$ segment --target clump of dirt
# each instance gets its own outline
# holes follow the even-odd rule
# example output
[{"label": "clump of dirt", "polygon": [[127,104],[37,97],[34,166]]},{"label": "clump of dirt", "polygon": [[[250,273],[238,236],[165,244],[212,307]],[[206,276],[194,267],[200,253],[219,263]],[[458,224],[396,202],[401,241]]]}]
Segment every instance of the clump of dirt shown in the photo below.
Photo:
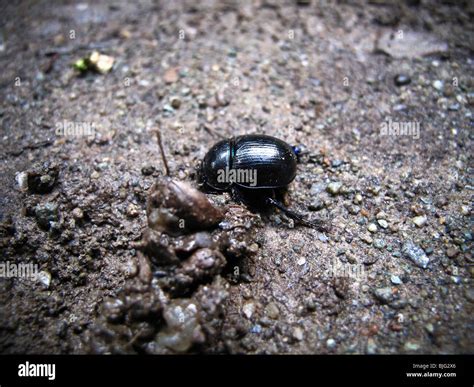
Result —
[{"label": "clump of dirt", "polygon": [[86,344],[93,353],[179,353],[197,349],[215,351],[216,340],[221,336],[222,320],[224,309],[223,304],[228,296],[229,282],[221,274],[226,266],[231,266],[230,272],[238,275],[238,265],[232,270],[242,257],[252,257],[258,250],[255,240],[259,217],[240,208],[238,212],[230,210],[226,211],[212,204],[205,195],[188,184],[162,176],[149,191],[147,210],[148,227],[144,232],[143,239],[135,246],[140,250],[136,258],[130,262],[130,278],[116,297],[105,301],[96,326],[92,330],[95,335],[87,335]]}]

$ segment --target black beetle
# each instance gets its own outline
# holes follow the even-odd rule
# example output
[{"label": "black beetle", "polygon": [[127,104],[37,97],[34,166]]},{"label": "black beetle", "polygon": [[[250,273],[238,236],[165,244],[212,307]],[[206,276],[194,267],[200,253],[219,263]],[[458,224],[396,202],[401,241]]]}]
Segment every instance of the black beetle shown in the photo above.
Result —
[{"label": "black beetle", "polygon": [[[227,191],[234,185],[244,188],[253,189],[261,189],[266,188],[273,189],[285,187],[296,177],[297,157],[291,146],[279,139],[271,136],[254,134],[241,136],[218,142],[207,152],[202,164],[202,172],[203,183],[216,191]],[[231,170],[236,171],[231,175]]]},{"label": "black beetle", "polygon": [[275,198],[275,194],[283,192],[296,176],[300,150],[275,137],[258,134],[249,134],[219,141],[209,150],[205,156],[198,172],[198,177],[203,188],[208,191],[232,191],[236,197],[245,203],[259,207],[263,204],[270,205],[278,208],[290,217],[308,226],[323,229],[320,224],[307,221],[300,215],[286,208],[280,201]]}]

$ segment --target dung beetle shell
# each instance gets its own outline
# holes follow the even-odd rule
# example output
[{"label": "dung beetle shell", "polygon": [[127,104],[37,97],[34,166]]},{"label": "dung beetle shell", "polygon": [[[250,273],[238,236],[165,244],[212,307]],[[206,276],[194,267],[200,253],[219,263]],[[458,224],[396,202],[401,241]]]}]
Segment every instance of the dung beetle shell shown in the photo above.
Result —
[{"label": "dung beetle shell", "polygon": [[[297,169],[297,156],[293,148],[285,142],[275,137],[257,134],[251,135],[244,135],[218,142],[210,149],[204,158],[201,168],[201,178],[209,187],[219,191],[229,190],[234,185],[245,188],[254,189],[270,189],[286,187],[295,177]],[[255,177],[254,181],[223,181],[221,177],[224,170],[245,171],[250,171]]]}]

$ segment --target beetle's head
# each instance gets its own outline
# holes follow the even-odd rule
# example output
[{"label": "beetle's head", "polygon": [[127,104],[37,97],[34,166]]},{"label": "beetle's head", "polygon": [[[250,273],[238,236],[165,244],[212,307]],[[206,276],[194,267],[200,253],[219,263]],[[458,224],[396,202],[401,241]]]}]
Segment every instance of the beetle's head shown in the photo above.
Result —
[{"label": "beetle's head", "polygon": [[304,146],[298,145],[294,145],[296,146],[292,146],[292,149],[297,158],[298,163],[301,162],[302,157],[308,153]]},{"label": "beetle's head", "polygon": [[231,145],[229,140],[222,140],[217,143],[208,151],[203,160],[199,169],[199,181],[202,186],[211,190],[222,191],[228,190],[230,188],[231,184],[228,179],[228,174],[231,164]]}]

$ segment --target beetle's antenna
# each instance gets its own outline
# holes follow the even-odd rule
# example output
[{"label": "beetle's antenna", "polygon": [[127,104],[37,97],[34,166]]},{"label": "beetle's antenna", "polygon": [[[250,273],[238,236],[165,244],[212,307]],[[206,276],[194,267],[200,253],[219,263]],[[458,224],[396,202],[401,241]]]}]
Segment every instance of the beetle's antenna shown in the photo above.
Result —
[{"label": "beetle's antenna", "polygon": [[161,133],[159,129],[158,128],[155,132],[156,134],[158,145],[159,146],[163,162],[165,169],[165,175],[169,177],[170,173],[168,165],[164,151],[164,148],[162,142]]},{"label": "beetle's antenna", "polygon": [[219,133],[213,129],[211,129],[208,125],[204,124],[201,124],[202,128],[207,132],[213,136],[219,137],[219,138],[223,139],[227,138],[225,136]]},{"label": "beetle's antenna", "polygon": [[302,215],[286,208],[283,204],[272,198],[268,197],[267,200],[268,203],[274,206],[286,214],[287,216],[308,227],[316,229],[322,232],[327,232],[328,228],[322,224],[322,221],[309,221],[305,219]]}]

